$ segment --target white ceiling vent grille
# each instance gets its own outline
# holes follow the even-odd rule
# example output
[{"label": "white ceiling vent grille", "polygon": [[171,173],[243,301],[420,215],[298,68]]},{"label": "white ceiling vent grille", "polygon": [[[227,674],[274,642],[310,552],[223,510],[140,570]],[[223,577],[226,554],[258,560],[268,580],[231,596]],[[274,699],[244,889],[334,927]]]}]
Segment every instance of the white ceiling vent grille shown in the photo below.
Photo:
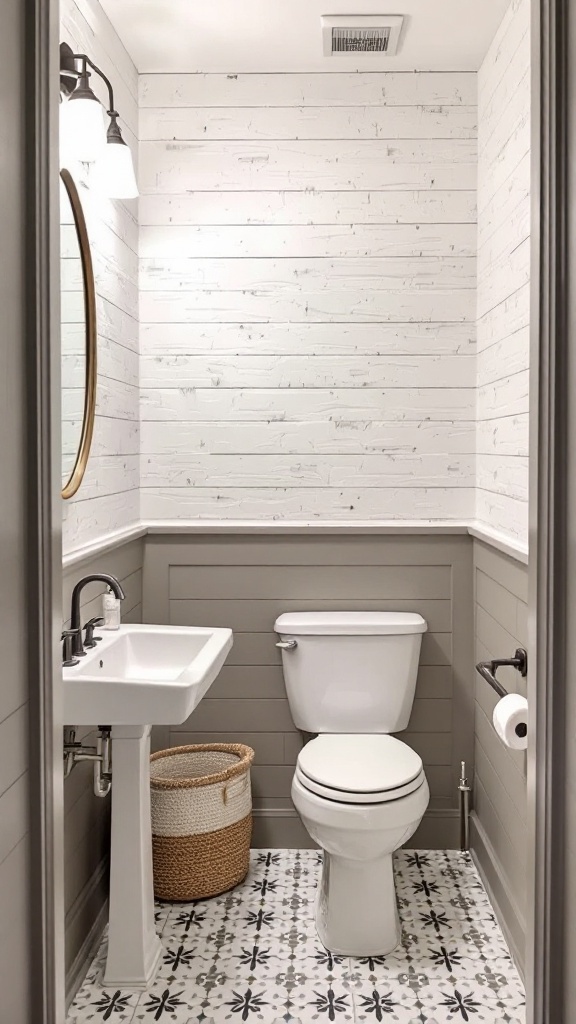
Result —
[{"label": "white ceiling vent grille", "polygon": [[369,55],[376,54],[391,56],[396,53],[403,20],[402,16],[384,16],[353,15],[349,16],[322,16],[323,50],[325,56],[332,56],[356,53]]}]

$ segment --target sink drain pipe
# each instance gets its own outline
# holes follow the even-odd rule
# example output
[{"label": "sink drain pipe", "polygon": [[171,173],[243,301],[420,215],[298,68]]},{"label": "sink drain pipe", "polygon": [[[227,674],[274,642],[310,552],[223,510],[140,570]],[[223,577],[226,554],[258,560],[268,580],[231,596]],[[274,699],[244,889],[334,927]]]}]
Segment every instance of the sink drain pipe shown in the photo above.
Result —
[{"label": "sink drain pipe", "polygon": [[469,828],[470,800],[471,788],[468,783],[466,775],[466,763],[462,760],[460,778],[458,787],[459,795],[460,829],[460,849],[463,851],[469,851]]},{"label": "sink drain pipe", "polygon": [[64,778],[68,777],[77,763],[91,761],[94,765],[94,794],[98,797],[102,798],[108,795],[111,789],[112,781],[111,726],[99,726],[96,747],[84,745],[76,741],[76,727],[66,727],[64,731]]}]

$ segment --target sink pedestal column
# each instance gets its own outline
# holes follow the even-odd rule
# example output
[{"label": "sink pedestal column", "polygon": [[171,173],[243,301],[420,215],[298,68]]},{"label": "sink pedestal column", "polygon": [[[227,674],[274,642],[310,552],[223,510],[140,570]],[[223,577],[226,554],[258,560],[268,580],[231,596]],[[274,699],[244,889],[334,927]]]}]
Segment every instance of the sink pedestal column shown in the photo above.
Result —
[{"label": "sink pedestal column", "polygon": [[115,726],[112,730],[112,809],[109,931],[107,959],[103,985],[144,989],[150,984],[160,963],[162,948],[154,923],[150,795],[150,726]]}]

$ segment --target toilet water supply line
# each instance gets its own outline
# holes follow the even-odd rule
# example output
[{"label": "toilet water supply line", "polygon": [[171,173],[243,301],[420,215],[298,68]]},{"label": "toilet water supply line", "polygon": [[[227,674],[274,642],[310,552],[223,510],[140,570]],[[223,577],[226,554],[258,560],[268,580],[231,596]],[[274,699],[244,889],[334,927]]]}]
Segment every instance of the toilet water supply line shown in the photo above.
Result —
[{"label": "toilet water supply line", "polygon": [[462,760],[460,778],[458,787],[459,795],[460,827],[460,849],[466,852],[469,848],[469,827],[470,799],[471,789],[466,776],[466,763]]},{"label": "toilet water supply line", "polygon": [[94,795],[102,798],[108,795],[112,788],[111,726],[99,726],[96,747],[84,745],[76,741],[76,734],[75,727],[66,727],[64,731],[64,778],[68,777],[77,763],[81,762],[90,761],[94,763]]}]

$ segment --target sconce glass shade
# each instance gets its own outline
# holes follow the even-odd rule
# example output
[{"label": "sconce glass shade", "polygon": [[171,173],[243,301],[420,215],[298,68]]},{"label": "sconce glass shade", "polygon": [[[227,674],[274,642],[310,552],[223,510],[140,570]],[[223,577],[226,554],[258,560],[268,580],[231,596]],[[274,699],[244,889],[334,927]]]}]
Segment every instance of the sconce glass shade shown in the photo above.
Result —
[{"label": "sconce glass shade", "polygon": [[61,146],[62,151],[73,155],[77,161],[91,163],[97,160],[106,146],[106,134],[103,107],[96,97],[84,95],[77,96],[74,92],[69,99],[61,104],[60,129],[62,135]]},{"label": "sconce glass shade", "polygon": [[101,153],[95,169],[97,174],[98,189],[101,193],[109,198],[129,199],[138,197],[139,193],[133,163],[131,151],[129,147],[122,138],[120,129],[117,122],[117,113],[112,113],[107,135],[107,143]]}]

